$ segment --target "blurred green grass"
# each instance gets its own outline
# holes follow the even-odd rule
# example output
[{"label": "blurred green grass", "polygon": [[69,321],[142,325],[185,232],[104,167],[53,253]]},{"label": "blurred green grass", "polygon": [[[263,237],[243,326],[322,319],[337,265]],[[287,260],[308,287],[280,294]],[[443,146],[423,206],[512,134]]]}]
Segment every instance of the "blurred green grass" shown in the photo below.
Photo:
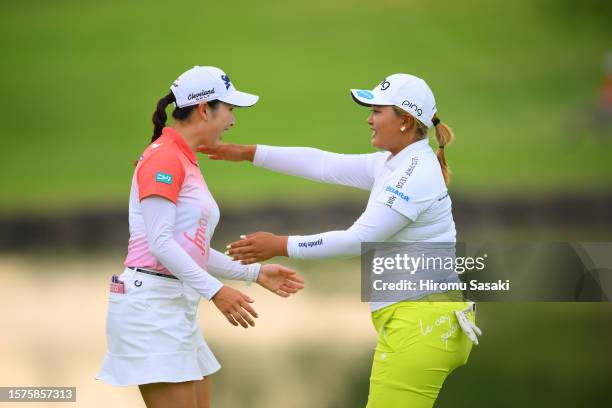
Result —
[{"label": "blurred green grass", "polygon": [[[424,1],[275,1],[256,3],[239,0],[231,3],[191,1],[179,2],[63,1],[2,3],[0,37],[4,62],[0,68],[0,107],[3,113],[0,210],[43,210],[126,204],[134,161],[146,145],[151,133],[150,116],[156,103],[179,73],[194,65],[216,65],[226,70],[238,88],[262,95],[256,108],[237,111],[237,126],[223,138],[228,142],[311,146],[348,153],[372,151],[366,122],[367,110],[352,103],[347,89],[355,87],[371,88],[389,73],[409,72],[426,78],[436,94],[440,117],[455,129],[457,141],[446,153],[454,173],[452,190],[480,194],[540,194],[608,189],[612,183],[612,142],[600,140],[574,124],[571,114],[592,102],[603,79],[603,56],[610,44],[607,29],[586,19],[575,19],[570,26],[550,12],[555,3],[548,2]],[[308,203],[357,197],[358,193],[277,175],[242,164],[217,163],[202,158],[201,166],[210,188],[223,206],[247,206],[269,202]]]}]

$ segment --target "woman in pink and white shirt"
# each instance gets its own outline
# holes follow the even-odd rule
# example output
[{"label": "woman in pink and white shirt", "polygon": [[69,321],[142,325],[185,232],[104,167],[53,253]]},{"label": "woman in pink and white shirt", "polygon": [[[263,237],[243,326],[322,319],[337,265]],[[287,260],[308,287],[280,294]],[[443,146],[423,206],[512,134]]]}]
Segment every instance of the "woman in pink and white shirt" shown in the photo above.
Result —
[{"label": "woman in pink and white shirt", "polygon": [[[117,386],[138,385],[147,407],[208,407],[210,403],[210,385],[207,377],[221,368],[200,332],[196,314],[200,296],[211,300],[232,325],[253,326],[257,314],[250,304],[254,301],[245,294],[221,283],[216,277],[255,282],[285,298],[303,288],[303,279],[287,268],[274,264],[245,266],[210,247],[210,242],[219,219],[219,209],[204,180],[195,153],[197,145],[216,146],[222,133],[234,125],[233,108],[252,106],[258,101],[257,96],[237,91],[228,76],[218,68],[197,66],[182,74],[171,86],[171,92],[160,100],[153,115],[154,131],[152,142],[140,157],[133,175],[129,206],[130,238],[124,272],[112,282],[107,319],[107,350],[102,368],[96,378]],[[165,127],[167,117],[164,109],[171,103],[175,103],[173,127]]]}]

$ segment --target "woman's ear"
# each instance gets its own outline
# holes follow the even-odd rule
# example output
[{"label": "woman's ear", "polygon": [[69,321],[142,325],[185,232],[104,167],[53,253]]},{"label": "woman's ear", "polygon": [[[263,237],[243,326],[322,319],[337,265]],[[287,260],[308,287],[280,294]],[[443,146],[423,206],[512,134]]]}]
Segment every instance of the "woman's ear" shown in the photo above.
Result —
[{"label": "woman's ear", "polygon": [[207,102],[203,102],[199,104],[198,104],[196,109],[198,116],[202,118],[203,120],[208,121],[210,117],[210,108]]},{"label": "woman's ear", "polygon": [[413,121],[414,119],[411,115],[407,114],[406,114],[404,115],[403,116],[403,124],[407,127],[405,128],[411,129],[413,125]]}]

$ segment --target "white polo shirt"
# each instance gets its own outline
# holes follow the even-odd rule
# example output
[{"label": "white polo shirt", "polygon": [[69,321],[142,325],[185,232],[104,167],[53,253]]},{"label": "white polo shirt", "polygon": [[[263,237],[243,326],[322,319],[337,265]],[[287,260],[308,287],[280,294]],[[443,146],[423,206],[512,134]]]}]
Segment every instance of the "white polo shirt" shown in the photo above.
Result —
[{"label": "white polo shirt", "polygon": [[[361,242],[456,242],[456,232],[452,212],[452,205],[437,157],[429,145],[427,138],[411,144],[394,156],[387,152],[367,154],[347,155],[327,152],[312,148],[257,146],[254,164],[265,168],[322,182],[354,187],[370,191],[367,207],[360,217],[349,229],[342,231],[332,231],[306,236],[290,236],[288,242],[288,253],[290,257],[300,259],[321,259],[361,255]],[[371,309],[376,310],[394,302],[386,303],[371,303]],[[416,294],[420,296],[433,292]]]},{"label": "white polo shirt", "polygon": [[452,214],[452,203],[443,177],[438,159],[425,139],[409,145],[393,158],[389,153],[377,154],[373,169],[374,181],[369,199],[368,206],[375,202],[383,203],[411,220],[400,230],[385,241],[392,242],[412,242],[416,241],[435,242],[455,242],[456,238],[455,225]]}]

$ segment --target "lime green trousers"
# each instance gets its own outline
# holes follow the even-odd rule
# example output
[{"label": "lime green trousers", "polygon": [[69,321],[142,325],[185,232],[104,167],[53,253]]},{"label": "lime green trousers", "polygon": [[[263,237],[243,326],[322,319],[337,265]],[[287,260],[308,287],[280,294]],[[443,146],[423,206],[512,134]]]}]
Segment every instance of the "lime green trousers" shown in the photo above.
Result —
[{"label": "lime green trousers", "polygon": [[[447,376],[456,368],[466,364],[472,348],[472,343],[462,331],[455,315],[454,310],[464,310],[469,304],[461,301],[433,301],[443,299],[445,294],[434,294],[418,301],[403,301],[373,312],[372,319],[378,335],[370,379],[370,387],[367,408],[429,408],[433,406]],[[466,316],[475,323],[475,317],[472,312]]]}]

